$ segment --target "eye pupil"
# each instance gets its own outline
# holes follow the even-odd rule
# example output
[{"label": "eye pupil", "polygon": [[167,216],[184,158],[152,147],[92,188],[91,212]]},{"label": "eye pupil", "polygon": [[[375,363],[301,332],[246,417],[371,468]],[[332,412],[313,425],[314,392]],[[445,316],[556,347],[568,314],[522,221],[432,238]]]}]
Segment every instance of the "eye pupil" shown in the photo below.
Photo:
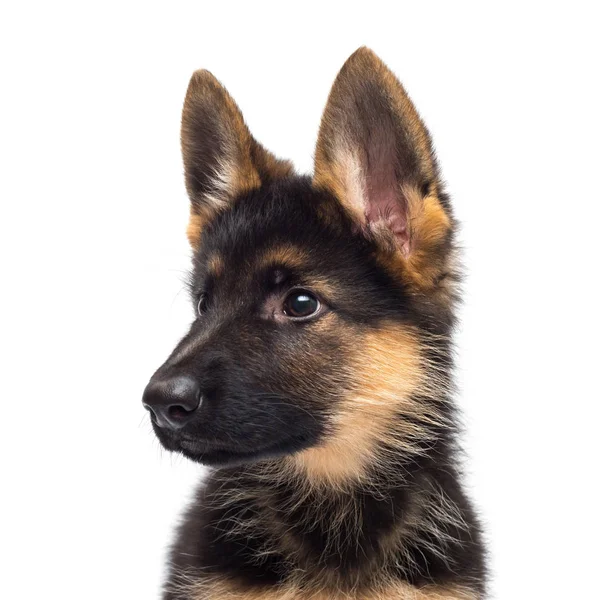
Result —
[{"label": "eye pupil", "polygon": [[294,317],[306,317],[316,313],[319,308],[319,302],[312,294],[302,291],[290,294],[286,300],[284,307],[284,312],[287,316]]}]

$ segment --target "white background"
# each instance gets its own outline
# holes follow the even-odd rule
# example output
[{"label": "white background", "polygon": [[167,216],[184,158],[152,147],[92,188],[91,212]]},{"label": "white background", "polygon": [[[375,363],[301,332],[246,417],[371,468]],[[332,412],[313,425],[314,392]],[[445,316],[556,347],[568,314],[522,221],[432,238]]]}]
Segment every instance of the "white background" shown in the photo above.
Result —
[{"label": "white background", "polygon": [[488,530],[496,599],[598,597],[598,511],[598,303],[599,153],[598,20],[593,3],[377,2],[355,3],[171,3],[3,2],[0,17],[0,128],[1,386],[0,594],[1,598],[157,598],[166,547],[178,515],[201,469],[160,450],[139,400],[146,381],[170,351],[192,316],[182,284],[190,258],[184,233],[188,211],[178,141],[180,113],[188,78],[199,67],[211,69],[237,99],[256,138],[280,155],[292,158],[301,172],[310,170],[319,117],[337,70],[358,45],[370,45],[402,80],[433,134],[462,231],[468,277],[458,343],[460,402],[465,415],[468,483]]}]

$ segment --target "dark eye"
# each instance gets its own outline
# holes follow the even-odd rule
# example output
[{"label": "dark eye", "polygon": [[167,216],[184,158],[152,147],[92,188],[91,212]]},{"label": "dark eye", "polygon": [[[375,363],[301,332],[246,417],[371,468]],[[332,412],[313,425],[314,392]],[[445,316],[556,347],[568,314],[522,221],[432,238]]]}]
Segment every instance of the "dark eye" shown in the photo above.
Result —
[{"label": "dark eye", "polygon": [[203,293],[202,293],[198,301],[197,306],[197,312],[198,316],[202,316],[206,311],[208,307],[208,298],[207,294]]},{"label": "dark eye", "polygon": [[283,311],[286,316],[293,318],[305,318],[315,315],[319,310],[321,305],[319,301],[312,293],[302,290],[296,290],[288,295],[283,304]]}]

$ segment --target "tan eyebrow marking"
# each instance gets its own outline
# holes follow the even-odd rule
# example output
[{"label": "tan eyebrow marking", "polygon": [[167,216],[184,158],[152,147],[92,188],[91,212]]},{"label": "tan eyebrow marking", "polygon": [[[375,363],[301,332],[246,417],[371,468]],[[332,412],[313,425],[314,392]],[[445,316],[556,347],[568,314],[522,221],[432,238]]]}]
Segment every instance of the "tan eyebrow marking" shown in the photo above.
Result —
[{"label": "tan eyebrow marking", "polygon": [[313,273],[315,262],[312,256],[302,249],[291,244],[278,246],[269,249],[260,255],[257,264],[258,268],[278,267],[278,266],[296,269],[303,269],[308,272],[306,277],[307,281],[306,287],[325,297],[324,299],[332,299],[335,295],[335,288],[331,284],[327,277]]},{"label": "tan eyebrow marking", "polygon": [[207,269],[210,275],[215,277],[219,277],[223,274],[224,270],[224,262],[223,257],[219,254],[215,253],[208,258],[207,263]]},{"label": "tan eyebrow marking", "polygon": [[310,260],[304,251],[292,245],[283,245],[270,248],[261,255],[258,262],[259,266],[264,267],[280,265],[288,267],[297,268],[309,266]]}]

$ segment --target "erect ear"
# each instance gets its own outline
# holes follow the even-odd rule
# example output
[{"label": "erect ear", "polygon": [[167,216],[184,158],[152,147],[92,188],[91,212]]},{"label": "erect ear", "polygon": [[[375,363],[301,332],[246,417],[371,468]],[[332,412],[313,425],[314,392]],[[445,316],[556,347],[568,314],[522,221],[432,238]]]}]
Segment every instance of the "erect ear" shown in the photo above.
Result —
[{"label": "erect ear", "polygon": [[440,253],[449,243],[451,220],[449,209],[439,201],[440,185],[430,137],[416,110],[397,78],[371,50],[363,47],[356,51],[343,66],[334,83],[323,116],[316,147],[314,185],[328,190],[336,196],[366,235],[377,241],[381,249],[401,259],[420,280],[433,278],[431,260],[439,264]]},{"label": "erect ear", "polygon": [[193,248],[198,246],[202,226],[217,212],[226,207],[242,193],[259,187],[269,179],[288,176],[292,171],[292,165],[287,161],[278,160],[252,137],[236,104],[226,90],[211,73],[205,70],[194,72],[189,84],[182,114],[181,140],[187,190],[191,201],[191,213],[187,236]]}]

